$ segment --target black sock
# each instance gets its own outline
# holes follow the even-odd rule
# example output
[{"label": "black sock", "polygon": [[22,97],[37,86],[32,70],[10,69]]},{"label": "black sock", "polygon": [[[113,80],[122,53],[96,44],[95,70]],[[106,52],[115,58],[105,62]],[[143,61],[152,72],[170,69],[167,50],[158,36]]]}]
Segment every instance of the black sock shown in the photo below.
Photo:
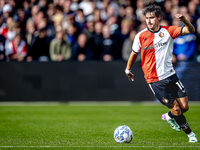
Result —
[{"label": "black sock", "polygon": [[174,118],[174,116],[171,112],[170,110],[168,113],[168,115],[172,118]]},{"label": "black sock", "polygon": [[174,114],[174,118],[176,121],[180,126],[183,131],[187,134],[191,133],[191,130],[188,124],[184,115],[182,114],[178,116],[175,116]]}]

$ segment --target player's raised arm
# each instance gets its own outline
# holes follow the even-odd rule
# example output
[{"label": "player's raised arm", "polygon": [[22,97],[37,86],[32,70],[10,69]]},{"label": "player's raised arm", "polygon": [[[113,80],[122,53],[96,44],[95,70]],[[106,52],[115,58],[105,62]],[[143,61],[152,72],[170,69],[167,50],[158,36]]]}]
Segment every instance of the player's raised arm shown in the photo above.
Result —
[{"label": "player's raised arm", "polygon": [[132,51],[132,53],[131,53],[129,58],[127,64],[125,72],[128,77],[130,81],[134,81],[133,74],[131,73],[131,69],[136,60],[136,59],[138,55],[138,54]]},{"label": "player's raised arm", "polygon": [[195,32],[195,29],[193,25],[186,19],[184,15],[180,14],[176,14],[175,16],[178,20],[183,22],[185,26],[184,26],[182,31],[182,35],[190,34]]}]

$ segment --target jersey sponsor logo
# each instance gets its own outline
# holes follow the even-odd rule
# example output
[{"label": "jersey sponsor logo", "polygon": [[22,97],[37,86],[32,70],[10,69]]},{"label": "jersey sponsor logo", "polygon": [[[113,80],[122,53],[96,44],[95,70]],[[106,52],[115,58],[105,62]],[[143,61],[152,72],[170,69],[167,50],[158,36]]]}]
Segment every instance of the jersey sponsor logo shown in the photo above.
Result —
[{"label": "jersey sponsor logo", "polygon": [[165,42],[161,43],[155,44],[152,46],[143,47],[143,50],[152,50],[150,49],[161,47],[167,45],[167,42]]}]

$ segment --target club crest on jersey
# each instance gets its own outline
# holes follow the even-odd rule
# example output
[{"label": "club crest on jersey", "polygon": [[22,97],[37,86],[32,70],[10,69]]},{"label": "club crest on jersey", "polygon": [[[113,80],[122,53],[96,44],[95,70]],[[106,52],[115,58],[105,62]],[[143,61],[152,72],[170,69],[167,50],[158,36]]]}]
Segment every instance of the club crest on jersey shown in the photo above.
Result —
[{"label": "club crest on jersey", "polygon": [[160,32],[159,35],[161,38],[164,37],[164,33],[162,32]]},{"label": "club crest on jersey", "polygon": [[163,98],[163,102],[166,104],[169,103],[169,100],[165,98]]}]

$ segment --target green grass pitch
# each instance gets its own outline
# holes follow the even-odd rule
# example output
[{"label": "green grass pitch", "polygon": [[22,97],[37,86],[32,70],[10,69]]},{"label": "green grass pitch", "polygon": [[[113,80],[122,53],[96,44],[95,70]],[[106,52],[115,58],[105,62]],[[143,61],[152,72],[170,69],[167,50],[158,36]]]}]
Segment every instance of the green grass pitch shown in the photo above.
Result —
[{"label": "green grass pitch", "polygon": [[[54,149],[85,150],[121,150],[160,149],[175,149],[177,150],[200,149],[200,142],[196,143],[189,143],[188,138],[183,131],[179,132],[173,131],[165,121],[161,120],[161,115],[169,110],[160,104],[153,103],[149,104],[143,103],[133,103],[113,105],[115,104],[94,104],[88,105],[64,103],[53,105],[31,105],[27,104],[15,106],[9,105],[3,105],[0,102],[0,149],[28,149],[32,150],[34,149],[45,150]],[[190,126],[200,140],[200,105],[198,104],[191,104],[189,111],[185,115]],[[120,125],[128,125],[132,130],[134,135],[131,143],[126,143],[120,144],[115,142],[113,137],[114,129]]]}]

